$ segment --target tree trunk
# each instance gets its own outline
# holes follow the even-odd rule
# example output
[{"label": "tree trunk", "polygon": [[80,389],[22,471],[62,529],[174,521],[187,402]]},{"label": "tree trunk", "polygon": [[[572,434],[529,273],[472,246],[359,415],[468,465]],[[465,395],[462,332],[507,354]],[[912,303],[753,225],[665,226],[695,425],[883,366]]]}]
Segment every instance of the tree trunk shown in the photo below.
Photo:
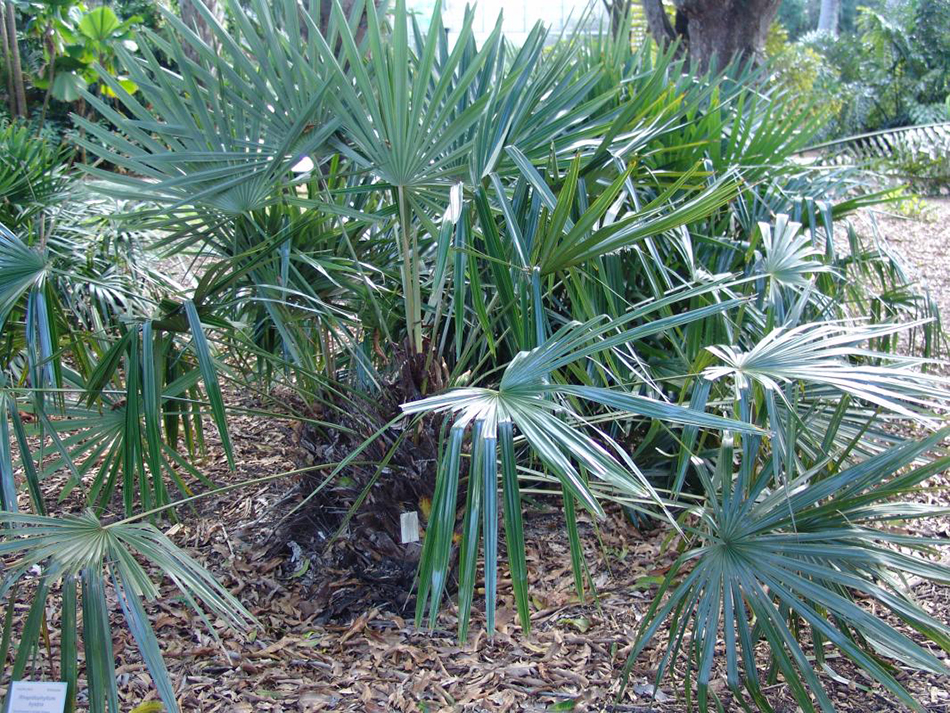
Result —
[{"label": "tree trunk", "polygon": [[836,38],[838,35],[838,29],[841,4],[841,0],[821,0],[819,20],[818,23],[818,30],[832,33]]},{"label": "tree trunk", "polygon": [[618,38],[624,29],[624,24],[629,22],[629,14],[632,0],[602,0],[606,10],[608,11],[609,17],[611,34],[614,39]]},{"label": "tree trunk", "polygon": [[6,28],[10,49],[11,69],[16,99],[16,115],[26,119],[28,113],[23,74],[21,63],[17,38],[15,11],[12,2],[5,2]]},{"label": "tree trunk", "polygon": [[16,100],[13,76],[12,57],[7,33],[5,17],[0,17],[0,36],[2,36],[2,46],[4,67],[6,78],[8,106],[11,117],[17,114]]},{"label": "tree trunk", "polygon": [[673,0],[676,11],[675,25],[671,24],[660,0],[641,0],[651,34],[662,47],[678,39],[683,44],[690,57],[697,62],[702,72],[714,66],[721,68],[735,58],[745,61],[759,62],[762,58],[769,26],[777,13],[781,0]]},{"label": "tree trunk", "polygon": [[650,33],[661,48],[665,48],[677,39],[677,34],[674,29],[664,8],[662,0],[642,0],[642,5],[647,23],[648,29]]},{"label": "tree trunk", "polygon": [[[194,30],[201,40],[210,47],[217,48],[217,41],[215,35],[204,16],[194,4],[200,1],[223,26],[225,20],[224,11],[218,0],[180,0],[179,6],[182,21],[185,25]],[[197,60],[197,51],[189,44],[185,43],[183,49],[186,56],[193,61]]]}]

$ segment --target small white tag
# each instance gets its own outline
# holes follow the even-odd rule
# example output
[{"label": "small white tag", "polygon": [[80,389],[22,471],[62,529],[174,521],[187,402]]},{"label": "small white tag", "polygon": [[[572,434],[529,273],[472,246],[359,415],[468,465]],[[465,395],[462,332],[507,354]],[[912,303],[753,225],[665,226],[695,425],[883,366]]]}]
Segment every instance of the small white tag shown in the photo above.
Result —
[{"label": "small white tag", "polygon": [[64,682],[39,682],[15,681],[11,683],[10,698],[10,706],[7,713],[63,713],[65,706],[68,685]]},{"label": "small white tag", "polygon": [[402,513],[400,517],[401,535],[401,542],[405,544],[419,541],[419,528],[418,513],[414,511]]}]

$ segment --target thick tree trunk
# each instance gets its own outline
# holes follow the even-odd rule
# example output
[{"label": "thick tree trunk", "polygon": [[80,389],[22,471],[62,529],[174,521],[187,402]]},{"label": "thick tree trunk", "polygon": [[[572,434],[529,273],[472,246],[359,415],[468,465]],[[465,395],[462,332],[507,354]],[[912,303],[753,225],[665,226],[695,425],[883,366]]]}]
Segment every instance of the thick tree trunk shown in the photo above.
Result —
[{"label": "thick tree trunk", "polygon": [[838,35],[838,29],[841,4],[841,0],[821,0],[819,20],[818,23],[818,30],[832,33],[836,38]]},{"label": "thick tree trunk", "polygon": [[662,0],[642,0],[642,4],[649,31],[659,46],[663,48],[675,41],[678,37],[663,6]]},{"label": "thick tree trunk", "polygon": [[703,72],[713,66],[721,68],[733,59],[756,62],[761,61],[769,26],[777,13],[781,0],[673,0],[676,11],[675,26],[671,24],[660,0],[641,0],[651,33],[662,47],[677,39],[684,44],[689,56],[696,61]]},{"label": "thick tree trunk", "polygon": [[23,118],[27,117],[28,113],[23,74],[18,46],[15,13],[13,2],[5,2],[6,27],[10,49],[11,70],[13,74],[13,82],[16,99],[17,115]]}]

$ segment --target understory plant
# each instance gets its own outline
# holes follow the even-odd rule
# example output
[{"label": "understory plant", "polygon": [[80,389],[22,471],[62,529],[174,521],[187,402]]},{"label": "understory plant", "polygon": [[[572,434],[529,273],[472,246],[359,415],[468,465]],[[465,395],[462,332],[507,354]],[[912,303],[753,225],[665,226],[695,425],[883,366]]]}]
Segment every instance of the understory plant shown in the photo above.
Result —
[{"label": "understory plant", "polygon": [[[944,465],[937,434],[915,445],[894,426],[936,427],[946,400],[946,382],[925,369],[945,345],[932,302],[917,290],[884,240],[869,245],[846,226],[849,213],[893,196],[861,191],[861,176],[848,167],[815,167],[794,157],[814,140],[820,118],[764,83],[760,70],[736,65],[702,76],[671,50],[632,49],[624,36],[551,35],[539,24],[517,48],[497,29],[478,46],[470,9],[450,45],[438,5],[425,33],[403,4],[337,3],[229,3],[226,24],[198,2],[210,41],[167,12],[165,34],[141,30],[135,55],[117,44],[116,60],[136,91],[102,71],[111,99],[80,90],[99,122],[77,116],[78,146],[99,159],[68,192],[15,213],[26,217],[0,234],[0,323],[3,327],[3,431],[17,443],[0,453],[4,553],[16,556],[2,594],[31,591],[32,613],[19,632],[16,676],[35,660],[50,594],[62,596],[59,637],[73,697],[78,690],[75,637],[81,600],[87,684],[95,710],[118,711],[114,688],[102,687],[112,661],[104,602],[116,598],[167,709],[178,708],[142,603],[158,593],[151,576],[168,576],[190,603],[240,627],[251,617],[156,528],[189,514],[177,504],[219,491],[198,466],[206,420],[218,430],[224,456],[234,468],[222,381],[264,394],[276,385],[368,440],[339,462],[315,464],[322,490],[379,440],[388,451],[364,489],[394,487],[385,467],[398,443],[429,428],[440,452],[418,576],[417,622],[434,624],[457,571],[460,638],[468,635],[481,558],[487,629],[493,632],[503,527],[513,591],[523,631],[530,627],[522,500],[523,487],[560,497],[579,598],[594,587],[583,560],[578,520],[603,518],[611,500],[678,530],[685,553],[655,597],[634,652],[671,618],[671,653],[687,650],[704,709],[717,640],[722,637],[730,684],[745,686],[754,705],[769,710],[754,665],[762,647],[803,708],[831,706],[815,670],[828,641],[907,703],[880,656],[934,670],[932,656],[894,650],[901,640],[853,602],[858,592],[875,597],[939,647],[948,644],[943,625],[920,614],[890,572],[903,569],[943,583],[944,569],[887,548],[931,543],[907,537],[854,542],[862,524],[918,517],[922,508],[890,502]],[[407,397],[399,415],[381,428],[370,418],[370,407],[398,384]],[[78,512],[56,513],[43,479],[66,472],[58,497],[80,502]],[[185,277],[174,281],[156,260],[188,259]],[[802,621],[812,629],[813,663],[804,652]]]}]

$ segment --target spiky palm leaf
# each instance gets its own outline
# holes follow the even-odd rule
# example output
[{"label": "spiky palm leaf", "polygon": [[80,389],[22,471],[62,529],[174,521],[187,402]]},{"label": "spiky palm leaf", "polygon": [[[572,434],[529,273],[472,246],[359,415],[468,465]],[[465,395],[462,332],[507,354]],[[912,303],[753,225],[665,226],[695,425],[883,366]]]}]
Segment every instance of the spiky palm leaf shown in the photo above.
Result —
[{"label": "spiky palm leaf", "polygon": [[[899,552],[896,545],[921,549],[937,542],[894,533],[877,525],[884,522],[910,522],[941,510],[892,500],[916,487],[923,480],[950,465],[948,456],[914,468],[914,460],[939,444],[948,432],[943,430],[922,441],[904,443],[844,470],[823,454],[813,466],[796,472],[785,487],[771,488],[772,479],[758,470],[755,463],[760,441],[744,437],[738,447],[727,437],[711,470],[702,474],[707,499],[700,516],[687,527],[689,546],[671,568],[644,619],[625,668],[625,675],[664,624],[670,627],[669,641],[657,669],[657,686],[682,651],[695,668],[700,710],[708,710],[710,693],[719,708],[722,704],[709,686],[716,660],[725,658],[728,685],[739,703],[746,691],[760,710],[771,710],[762,689],[757,644],[767,643],[770,662],[781,672],[799,706],[806,711],[834,711],[834,705],[823,688],[816,667],[834,674],[825,648],[834,647],[910,709],[923,710],[880,658],[885,656],[911,668],[947,674],[945,663],[899,630],[867,611],[858,598],[869,600],[945,650],[950,649],[950,629],[916,604],[900,579],[905,572],[944,584],[950,583],[950,568],[919,555]],[[810,656],[802,640],[805,629],[811,632]],[[738,471],[734,467],[735,450],[740,452]]]},{"label": "spiky palm leaf", "polygon": [[[566,498],[572,505],[575,499],[598,518],[605,514],[587,480],[589,474],[606,483],[630,502],[663,508],[663,503],[628,453],[602,429],[570,408],[571,399],[609,408],[617,418],[644,417],[666,423],[708,428],[737,428],[754,432],[759,430],[710,414],[617,390],[564,383],[556,377],[557,371],[616,346],[707,316],[710,309],[654,320],[640,327],[622,328],[631,318],[565,325],[536,349],[518,354],[506,368],[497,389],[464,387],[402,406],[408,414],[449,412],[456,416],[439,473],[430,526],[421,563],[417,619],[421,620],[428,601],[430,626],[434,623],[448,577],[449,552],[455,525],[455,507],[461,470],[462,443],[469,425],[472,429],[472,454],[461,556],[459,636],[466,636],[475,581],[476,559],[482,529],[485,543],[486,609],[489,633],[493,633],[497,583],[498,454],[501,450],[505,527],[517,605],[523,628],[529,629],[528,599],[523,557],[524,547],[514,434],[517,428],[542,466],[560,480]],[[726,302],[716,312],[734,306]],[[580,571],[575,571],[576,582],[580,582]],[[636,316],[653,311],[652,306]]]},{"label": "spiky palm leaf", "polygon": [[830,322],[805,324],[790,329],[779,327],[770,332],[750,349],[744,352],[730,345],[709,346],[709,350],[726,365],[709,367],[704,374],[712,380],[734,376],[739,390],[754,382],[761,385],[769,394],[782,396],[782,384],[798,381],[829,386],[860,399],[911,418],[933,424],[934,418],[926,412],[942,408],[947,398],[947,379],[939,375],[921,371],[918,367],[926,361],[874,351],[863,346],[870,340],[908,329],[906,325],[852,326]]},{"label": "spiky palm leaf", "polygon": [[0,585],[0,598],[7,596],[9,605],[17,584],[35,581],[35,595],[22,631],[11,675],[13,680],[21,680],[28,669],[31,652],[38,643],[51,590],[58,583],[62,583],[62,659],[69,689],[67,706],[72,710],[78,690],[77,611],[77,582],[81,591],[85,663],[90,711],[120,713],[107,591],[111,585],[126,621],[167,711],[179,711],[174,686],[162,660],[161,651],[142,602],[156,599],[160,590],[137,558],[141,557],[171,579],[214,636],[208,613],[241,630],[254,620],[252,615],[202,567],[192,560],[152,525],[127,522],[104,524],[92,513],[56,518],[0,512],[0,523],[9,528],[0,544],[0,554],[17,557]]}]

